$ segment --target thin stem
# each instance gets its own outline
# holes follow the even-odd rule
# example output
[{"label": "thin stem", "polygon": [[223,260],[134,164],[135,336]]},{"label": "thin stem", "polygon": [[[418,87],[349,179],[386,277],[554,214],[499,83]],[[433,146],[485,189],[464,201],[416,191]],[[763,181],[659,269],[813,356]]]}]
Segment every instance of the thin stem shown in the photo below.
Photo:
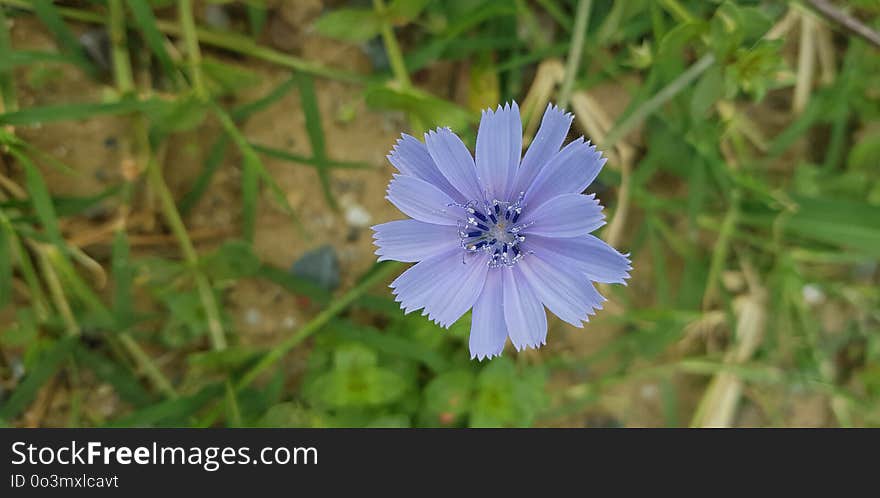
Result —
[{"label": "thin stem", "polygon": [[411,83],[407,69],[406,69],[403,57],[390,23],[388,22],[386,14],[386,7],[383,0],[373,0],[374,9],[382,19],[381,26],[381,34],[386,51],[391,65],[392,71],[396,80],[402,89],[407,89],[411,87]]},{"label": "thin stem", "polygon": [[40,245],[35,247],[38,254],[40,266],[51,297],[65,324],[68,334],[75,337],[80,335],[80,328],[74,316],[68,301],[65,295],[63,286],[52,263],[52,258],[49,252],[57,252],[57,249],[52,246],[44,246]]},{"label": "thin stem", "polygon": [[677,0],[661,0],[662,6],[681,22],[695,22],[696,18]]},{"label": "thin stem", "polygon": [[799,47],[797,77],[794,92],[792,107],[795,114],[801,114],[806,107],[810,96],[810,91],[812,87],[817,52],[816,51],[816,22],[812,15],[808,12],[801,13],[801,27]]},{"label": "thin stem", "polygon": [[117,88],[123,96],[133,93],[134,89],[134,82],[127,48],[125,18],[124,8],[121,0],[109,0],[108,4],[109,10],[109,28],[112,50],[112,56],[115,80]]},{"label": "thin stem", "polygon": [[198,255],[189,237],[185,226],[176,207],[173,197],[164,179],[158,163],[151,153],[147,163],[147,175],[152,189],[157,195],[163,214],[183,253],[184,258],[194,273],[198,292],[207,316],[209,333],[213,349],[222,350],[227,347],[219,311],[215,296],[208,280],[198,267]]},{"label": "thin stem", "polygon": [[196,96],[200,98],[207,98],[207,93],[203,78],[201,67],[201,54],[199,46],[198,34],[196,28],[192,12],[191,0],[179,0],[178,5],[178,10],[182,33],[184,40],[193,88]]},{"label": "thin stem", "polygon": [[880,33],[838,8],[826,0],[806,0],[806,3],[823,17],[832,23],[838,25],[848,32],[862,38],[876,47],[880,49]]},{"label": "thin stem", "polygon": [[564,78],[557,103],[560,107],[565,108],[568,104],[580,63],[589,16],[591,8],[592,0],[580,0],[577,7],[575,23],[570,46]]},{"label": "thin stem", "polygon": [[607,136],[604,145],[608,149],[650,115],[692,83],[715,62],[715,56],[707,53],[689,68],[648,100],[642,104],[624,120],[613,127]]},{"label": "thin stem", "polygon": [[729,250],[731,238],[733,237],[739,217],[740,201],[740,193],[738,189],[734,189],[731,194],[731,204],[722,222],[710,262],[709,273],[707,279],[706,288],[703,299],[703,309],[707,309],[711,306],[715,299],[717,294],[718,284]]},{"label": "thin stem", "polygon": [[171,383],[164,375],[155,364],[152,359],[128,333],[119,334],[119,340],[128,353],[142,369],[144,375],[149,378],[153,385],[169,398],[176,398],[178,395]]},{"label": "thin stem", "polygon": [[[13,112],[17,110],[17,97],[13,72],[10,68],[9,70],[0,72],[0,94],[2,94],[2,99],[0,99],[0,113],[9,112]],[[0,53],[11,53],[12,50],[8,27],[4,9],[0,8]]]}]

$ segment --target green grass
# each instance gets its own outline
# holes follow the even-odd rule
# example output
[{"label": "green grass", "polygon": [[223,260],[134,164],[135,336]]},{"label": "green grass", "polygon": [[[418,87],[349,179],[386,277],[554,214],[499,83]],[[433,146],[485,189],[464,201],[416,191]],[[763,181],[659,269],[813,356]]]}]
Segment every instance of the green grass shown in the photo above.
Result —
[{"label": "green grass", "polygon": [[[404,426],[660,425],[880,426],[880,98],[880,49],[826,21],[802,22],[811,13],[801,2],[664,0],[660,2],[612,0],[465,1],[397,0],[346,3],[297,28],[314,43],[368,53],[375,69],[364,74],[347,69],[346,60],[310,60],[273,47],[267,29],[280,13],[242,2],[246,17],[224,29],[206,26],[189,1],[162,10],[143,0],[112,0],[89,7],[63,7],[47,1],[0,0],[0,349],[0,425],[161,426]],[[391,170],[329,138],[360,130],[354,103],[318,99],[340,84],[353,89],[369,111],[405,128],[388,130],[387,136],[449,125],[473,146],[480,108],[515,98],[528,111],[562,100],[576,113],[574,136],[584,134],[612,157],[595,186],[611,222],[599,235],[632,255],[635,270],[628,286],[602,287],[611,303],[580,331],[551,319],[549,345],[535,354],[507,352],[491,362],[471,362],[467,352],[468,314],[446,332],[419,316],[403,315],[385,285],[406,266],[394,263],[375,264],[371,252],[359,252],[362,275],[343,274],[344,288],[334,291],[261,260],[253,245],[267,200],[307,242],[313,235],[269,166],[269,160],[313,173],[318,188],[300,196],[342,224],[344,184],[361,174],[390,174]],[[120,119],[124,151],[135,163],[92,196],[59,196],[60,182],[82,183],[85,174],[57,151],[82,147],[57,134],[53,124]],[[254,284],[294,296],[304,321],[258,345],[243,339],[229,311],[234,289]],[[201,243],[190,218],[230,164],[238,170],[234,211],[240,218],[224,241]],[[261,142],[244,130],[264,112],[291,108],[301,111],[308,154]],[[50,95],[53,73],[75,70],[100,99]],[[110,66],[102,68],[77,41],[85,28],[104,28],[110,36]],[[848,11],[875,30],[880,29],[880,7],[854,1]],[[170,163],[168,149],[186,142],[201,160],[188,164]],[[104,222],[110,235],[82,249],[71,242]],[[173,190],[165,177],[179,166],[192,172],[191,183]],[[136,239],[167,234],[174,246],[137,246]],[[158,218],[146,234],[132,219],[149,209]],[[36,49],[18,45],[37,35],[55,45]],[[36,130],[45,131],[57,147],[32,145]],[[100,394],[113,400],[109,412],[87,402]],[[792,109],[796,88],[807,91],[802,111]],[[733,409],[718,401],[728,392],[739,392]],[[815,60],[815,74],[799,71],[802,60]],[[798,30],[819,25],[806,45]],[[784,18],[796,21],[774,37]],[[269,73],[278,84],[258,86]]]}]

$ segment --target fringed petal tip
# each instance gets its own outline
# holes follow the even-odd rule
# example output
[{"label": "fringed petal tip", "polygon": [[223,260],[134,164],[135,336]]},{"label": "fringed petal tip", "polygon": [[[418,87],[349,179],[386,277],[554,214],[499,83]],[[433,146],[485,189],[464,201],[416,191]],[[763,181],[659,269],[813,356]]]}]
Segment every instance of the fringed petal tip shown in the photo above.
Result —
[{"label": "fringed petal tip", "polygon": [[549,112],[553,112],[557,113],[566,118],[570,120],[574,120],[574,115],[570,112],[565,109],[560,107],[552,102],[548,102],[548,104],[545,110],[545,114]]},{"label": "fringed petal tip", "polygon": [[527,349],[536,350],[546,345],[546,337],[538,343],[529,343],[517,345],[515,344],[514,346],[517,352],[521,352]]},{"label": "fringed petal tip", "polygon": [[507,112],[511,110],[520,110],[516,101],[508,101],[504,103],[500,103],[493,109],[491,106],[481,110],[481,116],[485,116],[486,114],[493,115],[500,112]]},{"label": "fringed petal tip", "polygon": [[503,346],[500,351],[485,353],[481,353],[471,352],[471,360],[475,360],[479,362],[486,360],[490,360],[496,357],[500,357],[503,352]]}]

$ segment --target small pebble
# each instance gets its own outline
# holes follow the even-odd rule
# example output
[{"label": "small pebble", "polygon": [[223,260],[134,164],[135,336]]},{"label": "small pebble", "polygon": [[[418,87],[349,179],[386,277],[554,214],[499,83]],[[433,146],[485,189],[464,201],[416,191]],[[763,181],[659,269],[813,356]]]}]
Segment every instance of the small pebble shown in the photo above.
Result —
[{"label": "small pebble", "polygon": [[345,208],[345,218],[347,223],[353,227],[362,228],[369,226],[371,219],[369,212],[364,208],[358,204],[352,203]]},{"label": "small pebble", "polygon": [[802,295],[805,302],[809,305],[817,305],[822,303],[825,299],[825,294],[818,285],[814,284],[808,284],[803,286],[802,291]]},{"label": "small pebble", "polygon": [[251,307],[246,310],[244,318],[246,323],[251,326],[256,326],[261,322],[262,318],[260,311],[258,309]]}]

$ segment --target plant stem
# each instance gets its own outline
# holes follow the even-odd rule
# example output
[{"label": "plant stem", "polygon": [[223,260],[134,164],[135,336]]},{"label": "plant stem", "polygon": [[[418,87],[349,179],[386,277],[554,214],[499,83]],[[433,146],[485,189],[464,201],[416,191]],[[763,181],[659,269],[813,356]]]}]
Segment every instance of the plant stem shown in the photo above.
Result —
[{"label": "plant stem", "polygon": [[[2,94],[2,100],[0,100],[0,113],[17,111],[17,98],[15,84],[12,69],[0,72],[0,94]],[[0,7],[0,53],[11,53],[12,49],[9,34],[7,22],[4,10]]]},{"label": "plant stem", "polygon": [[173,197],[164,179],[158,163],[153,154],[149,154],[146,171],[151,187],[157,195],[163,214],[183,253],[184,258],[194,274],[198,292],[207,316],[209,333],[213,349],[222,350],[226,348],[226,343],[218,306],[212,289],[207,278],[198,266],[198,255],[189,237],[185,226],[176,207]]},{"label": "plant stem", "polygon": [[384,0],[373,0],[374,9],[382,19],[381,24],[381,35],[395,79],[403,90],[407,89],[411,87],[411,83],[400,48],[398,44],[391,25],[388,21],[386,14],[387,10],[385,5]]},{"label": "plant stem", "polygon": [[591,8],[592,0],[580,0],[577,7],[575,23],[568,56],[566,63],[566,67],[564,79],[561,87],[557,104],[564,109],[568,104],[574,84],[574,81],[579,68]]},{"label": "plant stem", "polygon": [[76,337],[80,335],[81,330],[74,316],[64,292],[64,288],[52,263],[51,257],[51,253],[57,253],[57,249],[53,246],[35,244],[44,279],[48,287],[50,295],[65,324],[67,332],[70,336]]},{"label": "plant stem", "polygon": [[122,0],[108,0],[109,14],[109,25],[108,29],[111,41],[113,66],[116,83],[117,88],[124,97],[134,92],[134,83],[126,40],[125,14]]},{"label": "plant stem", "polygon": [[677,0],[661,0],[661,5],[675,17],[682,22],[688,23],[696,21],[695,17]]},{"label": "plant stem", "polygon": [[715,62],[714,54],[706,54],[675,79],[649,99],[643,103],[625,119],[614,126],[607,136],[603,145],[607,148],[611,147],[640,123],[664,104],[670,100],[692,83]]},{"label": "plant stem", "polygon": [[738,189],[734,189],[731,193],[731,203],[723,219],[712,255],[710,263],[709,272],[702,304],[704,310],[709,308],[713,303],[717,295],[718,283],[729,252],[730,242],[736,228],[739,216],[740,200],[740,193]]},{"label": "plant stem", "polygon": [[195,93],[196,97],[203,99],[207,98],[207,93],[203,78],[201,67],[201,55],[198,37],[192,11],[191,0],[178,0],[178,7],[179,19],[186,49],[187,60],[190,68],[190,74],[192,86]]},{"label": "plant stem", "polygon": [[119,340],[128,353],[142,369],[145,376],[150,379],[154,386],[161,392],[170,398],[176,398],[178,395],[171,383],[158,368],[153,361],[133,338],[127,333],[120,333]]}]

